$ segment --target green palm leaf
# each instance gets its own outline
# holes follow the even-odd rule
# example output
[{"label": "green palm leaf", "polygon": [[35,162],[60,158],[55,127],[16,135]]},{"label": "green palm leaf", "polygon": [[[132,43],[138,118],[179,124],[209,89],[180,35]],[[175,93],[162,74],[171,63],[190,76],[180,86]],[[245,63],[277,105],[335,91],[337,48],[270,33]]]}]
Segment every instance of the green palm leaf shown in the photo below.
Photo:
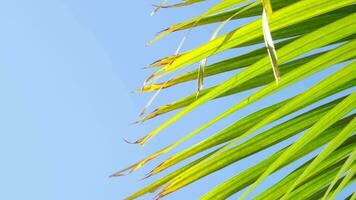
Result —
[{"label": "green palm leaf", "polygon": [[284,195],[283,199],[287,198],[288,194],[293,191],[293,189],[305,179],[316,168],[319,167],[320,163],[324,160],[340,145],[349,137],[353,134],[352,133],[356,130],[356,118],[354,118],[335,138],[331,141],[329,143],[321,153],[317,156],[313,162],[308,165],[308,166],[303,172],[296,180],[293,184],[288,190],[286,194]]},{"label": "green palm leaf", "polygon": [[[284,162],[293,154],[297,151],[301,149],[302,147],[320,134],[328,127],[334,123],[339,119],[354,109],[356,100],[356,93],[349,96],[336,106],[318,121],[318,122],[290,147],[288,148],[286,152],[279,157],[259,178],[240,198],[243,198],[255,187],[265,178],[277,168]],[[350,68],[355,68],[356,64],[354,65],[349,65]],[[264,122],[260,123],[263,124]]]},{"label": "green palm leaf", "polygon": [[337,183],[337,182],[343,173],[345,173],[346,170],[349,169],[349,168],[356,159],[356,149],[353,150],[353,151],[342,167],[339,171],[337,175],[336,175],[334,179],[330,184],[330,185],[324,195],[322,199],[326,199],[329,193]]},{"label": "green palm leaf", "polygon": [[[311,162],[307,162],[292,173],[286,177],[277,184],[260,194],[255,198],[256,200],[267,199],[278,199],[282,197],[282,196],[288,189],[292,185],[294,180],[299,177]],[[335,157],[328,158],[325,162],[324,162],[314,171],[309,176],[303,183],[304,184],[312,179],[316,177],[320,174],[323,174],[331,170],[338,169],[340,169],[342,165],[345,161],[346,160],[341,158],[345,157],[349,152],[350,154],[350,148],[349,151],[344,151],[340,152],[340,154],[335,153]]]},{"label": "green palm leaf", "polygon": [[[329,25],[310,33],[278,50],[279,59],[281,63],[285,62],[311,50],[325,45],[336,41],[344,37],[346,37],[352,34],[356,28],[356,24],[351,22],[356,16],[356,14],[352,14]],[[233,88],[233,86],[241,84],[269,70],[269,58],[270,57],[266,56],[253,64],[245,70],[238,74],[232,77],[218,86],[208,93],[202,96],[157,128],[145,137],[137,141],[138,143],[143,144],[149,139],[168,126],[182,117],[195,108],[201,105],[211,99],[216,97],[229,89]],[[298,51],[295,51],[295,48],[298,48]],[[314,38],[315,40],[311,41]],[[232,111],[227,112],[231,113]],[[318,37],[317,39],[314,37]],[[236,108],[232,108],[232,110]]]},{"label": "green palm leaf", "polygon": [[[272,163],[281,155],[287,150],[285,149],[276,153],[263,161],[241,173],[233,177],[212,190],[201,199],[213,199],[217,197],[220,199],[224,199],[243,189],[247,186],[253,183],[263,172]],[[315,139],[309,144],[305,145],[303,149],[295,154],[290,158],[289,158],[288,162],[282,165],[286,165],[295,161],[301,157],[304,156],[328,142],[340,131],[347,121],[341,121],[324,132],[322,135]],[[347,151],[352,151],[356,137],[354,136],[348,139],[348,142],[345,142],[342,146],[350,149]],[[333,156],[337,156],[334,153]]]},{"label": "green palm leaf", "polygon": [[[260,163],[233,178],[223,185],[207,194],[207,200],[209,196],[213,199],[220,195],[230,195],[238,191],[251,183],[256,179],[257,179],[259,174],[261,174],[263,169],[267,168],[270,163],[271,163],[286,150],[282,150]],[[321,136],[315,139],[310,143],[303,148],[303,150],[295,154],[290,158],[289,162],[293,162],[312,151],[318,148],[332,139],[351,119],[351,117],[341,120],[323,133]],[[131,198],[136,198],[141,195],[151,192],[156,191],[160,187],[164,185],[168,182],[173,178],[176,177],[183,172],[193,167],[205,159],[213,153],[211,153],[189,164],[188,165],[173,172],[169,175],[151,184],[134,194]],[[356,142],[356,137],[352,137],[346,142],[341,147],[353,148],[354,142]],[[224,159],[229,160],[232,158],[225,158],[221,156]],[[231,156],[235,155],[233,152]]]},{"label": "green palm leaf", "polygon": [[[129,167],[112,175],[117,176],[137,170],[150,161],[168,153],[179,144],[183,147],[181,151],[170,156],[148,172],[147,179],[196,155],[198,157],[194,160],[155,181],[131,195],[126,199],[135,199],[143,195],[161,190],[155,198],[161,198],[193,183],[232,164],[259,153],[295,136],[300,135],[293,143],[228,179],[201,197],[201,199],[225,199],[236,193],[246,189],[239,199],[245,199],[252,190],[270,175],[291,164],[299,164],[298,168],[256,196],[255,199],[318,199],[335,198],[343,189],[354,181],[356,169],[354,162],[356,157],[356,120],[354,111],[356,99],[356,95],[353,91],[356,85],[356,21],[356,6],[352,0],[221,0],[207,10],[189,20],[170,26],[159,34],[152,42],[177,31],[187,30],[180,47],[192,29],[198,29],[205,25],[223,22],[212,35],[211,40],[202,45],[182,53],[167,56],[151,64],[148,68],[156,68],[139,91],[148,92],[172,89],[176,86],[198,79],[198,96],[192,89],[192,94],[161,106],[138,121],[143,122],[169,112],[178,111],[149,133],[135,142],[142,145],[165,129],[197,108],[211,101],[233,95],[239,95],[243,92],[250,91],[249,95],[206,122],[200,125],[180,139],[168,145]],[[190,139],[229,116],[259,101],[264,103],[267,98],[282,90],[287,90],[293,85],[337,65],[337,70],[324,76],[321,81],[315,83],[307,89],[285,100],[277,101],[247,115],[190,146],[182,146]],[[218,36],[223,26],[233,20],[250,18],[250,22],[244,25],[238,25],[233,30]],[[209,88],[200,90],[204,82],[209,81],[208,77],[226,73],[231,72],[230,77],[217,83]],[[185,0],[177,3],[161,5],[157,8],[169,8],[188,7],[193,4],[202,3],[206,0]],[[179,75],[175,75],[176,71],[200,62],[200,67]],[[299,159],[318,149],[317,156],[304,163],[300,163]],[[206,59],[217,54],[222,59],[206,66]],[[228,50],[239,52],[230,58],[223,55]],[[240,47],[248,47],[249,53]],[[354,194],[349,198],[356,198]],[[167,80],[168,75],[173,77]]]},{"label": "green palm leaf", "polygon": [[334,190],[330,198],[333,199],[335,199],[336,195],[349,183],[349,181],[353,179],[356,172],[356,164],[353,164],[346,176],[345,176],[340,184],[335,191]]}]

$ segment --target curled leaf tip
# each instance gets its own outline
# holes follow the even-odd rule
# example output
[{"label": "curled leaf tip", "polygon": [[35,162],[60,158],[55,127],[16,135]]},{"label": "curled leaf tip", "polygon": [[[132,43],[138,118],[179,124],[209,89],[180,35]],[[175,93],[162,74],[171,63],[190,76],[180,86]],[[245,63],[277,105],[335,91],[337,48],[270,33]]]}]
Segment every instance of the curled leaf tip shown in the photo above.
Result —
[{"label": "curled leaf tip", "polygon": [[138,142],[137,141],[133,142],[126,140],[128,139],[122,138],[122,140],[128,144],[138,144]]}]

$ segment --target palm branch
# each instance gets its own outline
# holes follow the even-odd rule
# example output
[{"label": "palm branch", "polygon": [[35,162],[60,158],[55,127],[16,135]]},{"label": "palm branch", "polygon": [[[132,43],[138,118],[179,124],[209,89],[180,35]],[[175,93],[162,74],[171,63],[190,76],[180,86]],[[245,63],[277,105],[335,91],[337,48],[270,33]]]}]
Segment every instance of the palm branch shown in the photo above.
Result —
[{"label": "palm branch", "polygon": [[[173,155],[151,170],[146,178],[153,176],[194,156],[194,160],[155,181],[126,198],[135,199],[147,193],[157,192],[156,199],[161,198],[245,158],[253,155],[298,135],[299,137],[291,144],[225,181],[201,197],[201,199],[225,199],[241,191],[240,199],[244,199],[257,186],[270,175],[317,150],[317,155],[309,160],[261,193],[253,198],[258,199],[324,199],[335,198],[337,194],[354,181],[356,166],[356,137],[354,133],[356,129],[356,119],[353,110],[356,104],[356,95],[353,91],[356,81],[356,63],[354,59],[356,55],[356,6],[353,0],[270,0],[257,1],[235,0],[220,0],[218,3],[194,18],[171,26],[161,32],[151,43],[174,32],[195,29],[209,25],[217,25],[217,30],[212,35],[211,40],[200,46],[185,52],[167,56],[151,64],[148,68],[157,68],[146,81],[140,92],[157,92],[191,81],[197,81],[198,87],[197,92],[157,108],[152,112],[142,117],[141,123],[167,113],[175,111],[173,116],[134,143],[142,145],[175,122],[202,105],[217,99],[250,91],[250,95],[229,108],[174,143],[168,145],[148,157],[113,175],[118,176],[139,169],[148,162],[164,154],[223,119],[258,101],[264,101],[268,97],[319,72],[337,65],[338,69],[304,91],[290,98],[276,102],[239,119],[207,138]],[[232,49],[236,49],[242,52],[234,57],[229,57],[211,64],[206,65],[206,59]],[[203,88],[205,78],[229,72],[232,76],[211,87]],[[252,21],[219,36],[220,29],[232,20],[248,19]],[[187,0],[174,4],[162,4],[156,8],[173,8],[205,3],[205,0]],[[176,73],[200,61],[199,68],[180,74]],[[248,47],[249,51],[242,51],[242,47]]]}]

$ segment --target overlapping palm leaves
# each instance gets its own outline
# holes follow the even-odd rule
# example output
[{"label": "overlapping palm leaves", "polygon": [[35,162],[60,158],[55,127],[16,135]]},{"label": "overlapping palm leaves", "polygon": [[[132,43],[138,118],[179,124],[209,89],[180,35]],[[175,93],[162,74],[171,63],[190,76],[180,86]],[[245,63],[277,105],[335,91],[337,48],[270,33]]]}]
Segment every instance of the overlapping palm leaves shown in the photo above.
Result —
[{"label": "overlapping palm leaves", "polygon": [[[239,27],[187,52],[168,56],[153,63],[150,67],[158,69],[146,80],[141,92],[157,91],[190,81],[197,81],[202,84],[202,78],[234,70],[241,70],[215,86],[201,90],[198,95],[193,94],[166,105],[161,106],[140,120],[143,122],[172,111],[178,110],[174,115],[143,138],[138,139],[135,143],[143,145],[161,131],[196,108],[212,100],[254,89],[253,93],[176,142],[165,147],[161,150],[125,169],[114,174],[118,176],[138,169],[151,160],[165,153],[228,116],[257,101],[265,98],[314,74],[338,64],[342,66],[334,73],[329,75],[305,91],[290,98],[266,107],[246,116],[198,143],[168,158],[150,172],[147,177],[157,174],[199,153],[206,152],[203,156],[183,167],[178,169],[131,195],[126,199],[134,199],[151,192],[158,192],[156,198],[161,198],[227,166],[299,134],[301,135],[294,143],[224,182],[203,196],[202,199],[225,199],[246,188],[240,199],[244,198],[269,175],[318,149],[319,154],[285,177],[280,181],[255,197],[257,199],[326,199],[333,198],[344,188],[354,181],[356,168],[356,139],[354,135],[356,128],[356,120],[353,111],[356,105],[356,93],[343,91],[354,87],[356,83],[356,63],[354,59],[356,55],[356,6],[353,0],[273,0],[269,1],[221,0],[214,6],[193,19],[172,26],[160,33],[154,41],[173,32],[194,28],[198,30],[200,26],[245,18],[254,18],[252,22]],[[167,81],[159,81],[176,71],[206,59],[211,56],[228,50],[265,43],[266,47],[253,50],[203,67],[204,74],[200,68],[177,76]],[[311,105],[316,105],[314,109],[305,111],[280,124],[259,133],[254,133],[278,120],[304,109]],[[182,2],[161,7],[180,7],[204,2],[204,0],[186,0]],[[342,92],[344,96],[333,100],[333,95]],[[319,103],[326,98],[331,99],[328,103]],[[273,43],[272,38],[277,42]]]}]

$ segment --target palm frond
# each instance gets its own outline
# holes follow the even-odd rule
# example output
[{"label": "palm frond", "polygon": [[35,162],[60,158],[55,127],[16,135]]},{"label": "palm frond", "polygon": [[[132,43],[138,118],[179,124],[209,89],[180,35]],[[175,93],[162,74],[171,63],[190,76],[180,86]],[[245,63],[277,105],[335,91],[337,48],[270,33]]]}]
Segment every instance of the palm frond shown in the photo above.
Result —
[{"label": "palm frond", "polygon": [[[145,194],[159,191],[156,196],[157,200],[230,165],[294,137],[300,135],[293,143],[256,164],[226,180],[201,197],[201,199],[225,199],[246,189],[239,199],[247,198],[251,191],[270,175],[304,157],[314,151],[319,150],[316,156],[304,163],[273,185],[255,196],[255,199],[332,199],[355,179],[356,123],[354,110],[356,106],[356,93],[352,91],[356,84],[356,21],[356,6],[353,0],[259,0],[252,1],[240,0],[221,0],[207,10],[189,20],[172,25],[160,33],[151,43],[174,32],[201,28],[206,25],[221,23],[212,34],[211,40],[200,46],[175,55],[169,55],[151,64],[148,68],[156,68],[139,92],[154,92],[172,89],[176,86],[197,80],[199,96],[194,93],[161,106],[142,118],[140,123],[168,113],[176,111],[173,115],[145,136],[138,139],[135,143],[143,145],[159,133],[197,108],[213,100],[217,101],[227,96],[238,95],[246,91],[252,91],[249,95],[187,134],[183,137],[129,167],[112,175],[119,176],[139,169],[147,163],[172,150],[221,120],[255,103],[290,87],[322,71],[338,65],[337,70],[324,76],[322,80],[290,98],[276,102],[241,118],[197,143],[190,146],[164,160],[147,174],[147,178],[154,176],[196,155],[198,157],[194,160],[155,181],[131,195],[126,199],[135,199]],[[209,81],[209,77],[230,72],[230,77],[208,88],[202,89],[203,82]],[[239,19],[250,19],[248,24],[239,25],[233,30],[218,36],[225,24]],[[165,5],[160,8],[169,8],[188,7],[193,4],[202,3],[206,0],[185,0],[179,3]],[[200,62],[200,67],[179,75],[174,75],[177,70],[183,69]],[[217,55],[221,59],[214,63],[205,64],[208,58]],[[231,57],[223,56],[228,49],[240,53]],[[248,47],[248,52],[241,47]]]}]

